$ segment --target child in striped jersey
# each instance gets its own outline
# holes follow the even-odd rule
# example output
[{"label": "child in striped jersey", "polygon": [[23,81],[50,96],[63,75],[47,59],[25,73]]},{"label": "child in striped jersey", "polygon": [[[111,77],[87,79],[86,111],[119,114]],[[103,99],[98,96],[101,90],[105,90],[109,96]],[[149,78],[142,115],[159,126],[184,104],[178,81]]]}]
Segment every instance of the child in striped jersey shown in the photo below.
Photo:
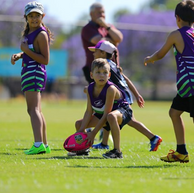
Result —
[{"label": "child in striped jersey", "polygon": [[174,53],[177,65],[177,90],[178,92],[176,96],[173,100],[169,113],[171,119],[173,124],[177,144],[176,151],[172,150],[165,156],[159,158],[163,161],[170,162],[189,162],[189,156],[186,148],[185,135],[185,130],[183,121],[181,117],[182,113],[186,112],[190,113],[190,117],[192,117],[194,122],[194,30],[193,26],[194,20],[194,2],[191,0],[187,0],[181,2],[176,5],[175,12],[176,22],[179,29],[174,31],[170,33],[164,45],[160,49],[150,56],[147,56],[144,60],[144,65],[147,65],[147,63],[153,63],[158,60],[162,59],[173,46],[174,50]]},{"label": "child in striped jersey", "polygon": [[90,83],[86,91],[87,95],[87,107],[83,118],[81,122],[79,121],[76,122],[76,128],[78,132],[84,132],[86,128],[91,127],[95,127],[91,132],[87,133],[88,135],[88,142],[93,144],[95,136],[102,127],[111,132],[113,139],[114,149],[110,151],[103,154],[103,157],[108,158],[123,158],[122,153],[120,147],[120,129],[131,120],[132,115],[132,111],[128,103],[125,98],[125,93],[115,85],[109,81],[110,75],[110,65],[106,59],[98,58],[100,59],[96,59],[92,62],[91,73],[91,77],[95,82]]},{"label": "child in striped jersey", "polygon": [[34,136],[34,143],[31,149],[24,151],[24,153],[28,155],[33,154],[50,153],[50,148],[47,143],[46,124],[45,119],[41,110],[41,93],[45,88],[47,76],[45,67],[49,61],[49,44],[52,39],[52,35],[49,29],[43,24],[42,19],[45,17],[43,5],[39,3],[35,2],[29,2],[25,7],[25,14],[26,26],[23,33],[23,40],[21,43],[21,48],[22,52],[12,55],[11,60],[13,66],[18,59],[23,58],[22,63],[21,82],[22,90],[25,96],[27,105],[27,110],[30,117]]}]

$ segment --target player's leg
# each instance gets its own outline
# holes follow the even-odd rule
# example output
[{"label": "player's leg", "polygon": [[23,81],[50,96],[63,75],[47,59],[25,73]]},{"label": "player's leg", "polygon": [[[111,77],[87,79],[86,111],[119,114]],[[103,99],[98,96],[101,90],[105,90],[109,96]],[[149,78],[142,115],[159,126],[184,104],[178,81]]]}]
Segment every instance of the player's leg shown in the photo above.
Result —
[{"label": "player's leg", "polygon": [[121,118],[123,117],[121,112],[117,110],[116,110],[112,112],[110,112],[107,116],[107,120],[109,124],[111,130],[112,138],[113,136],[114,149],[107,152],[103,154],[104,159],[105,158],[109,158],[107,159],[112,158],[110,159],[115,158],[123,158],[122,151],[121,153],[120,146],[120,126],[119,126],[122,122],[123,119]]},{"label": "player's leg", "polygon": [[[95,127],[97,124],[99,120],[99,118],[97,118],[97,117],[93,115],[91,119],[86,128]],[[75,124],[76,131],[78,131],[80,129],[83,119],[80,119],[76,121]]]},{"label": "player's leg", "polygon": [[131,120],[132,121],[129,121],[128,125],[134,128],[138,131],[144,135],[149,139],[150,139],[155,136],[144,124],[140,122],[135,119],[134,114]]},{"label": "player's leg", "polygon": [[184,112],[171,108],[169,112],[169,115],[172,121],[173,125],[176,138],[177,145],[184,144],[185,144],[185,129],[183,121],[181,117],[181,114]]},{"label": "player's leg", "polygon": [[50,153],[51,151],[51,149],[49,145],[48,146],[47,135],[47,130],[46,121],[44,116],[42,112],[41,106],[41,102],[38,104],[40,105],[39,108],[42,120],[43,125],[42,130],[43,142],[45,146],[46,150],[46,153]]},{"label": "player's leg", "polygon": [[26,91],[25,94],[27,105],[27,110],[31,120],[31,123],[34,135],[34,141],[37,142],[43,142],[42,132],[43,124],[43,123],[39,108],[40,106],[40,92],[30,91]]},{"label": "player's leg", "polygon": [[34,140],[35,142],[31,149],[24,152],[27,154],[32,154],[45,153],[46,151],[45,147],[43,143],[43,132],[42,134],[43,123],[42,118],[39,107],[40,107],[40,103],[41,97],[40,92],[30,91],[26,91],[25,94],[27,106],[27,110],[30,117],[32,127],[34,136]]},{"label": "player's leg", "polygon": [[107,120],[110,126],[111,130],[111,132],[113,139],[114,148],[118,150],[119,152],[121,151],[120,148],[120,128],[119,126],[122,122],[122,115],[120,111],[116,110],[111,112],[107,115]]},{"label": "player's leg", "polygon": [[140,122],[135,119],[134,114],[133,115],[133,116],[131,120],[129,121],[128,125],[134,128],[141,133],[147,137],[150,141],[150,147],[151,145],[150,151],[157,151],[158,147],[162,141],[162,138],[159,136],[152,133],[144,124]]}]

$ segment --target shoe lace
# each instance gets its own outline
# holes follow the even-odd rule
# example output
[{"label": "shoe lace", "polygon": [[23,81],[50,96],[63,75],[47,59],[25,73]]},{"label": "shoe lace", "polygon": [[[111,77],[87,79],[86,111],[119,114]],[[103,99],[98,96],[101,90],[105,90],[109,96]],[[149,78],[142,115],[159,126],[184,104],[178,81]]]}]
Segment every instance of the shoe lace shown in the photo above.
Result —
[{"label": "shoe lace", "polygon": [[172,155],[172,157],[175,152],[174,150],[170,149],[168,155],[166,156],[168,156]]}]

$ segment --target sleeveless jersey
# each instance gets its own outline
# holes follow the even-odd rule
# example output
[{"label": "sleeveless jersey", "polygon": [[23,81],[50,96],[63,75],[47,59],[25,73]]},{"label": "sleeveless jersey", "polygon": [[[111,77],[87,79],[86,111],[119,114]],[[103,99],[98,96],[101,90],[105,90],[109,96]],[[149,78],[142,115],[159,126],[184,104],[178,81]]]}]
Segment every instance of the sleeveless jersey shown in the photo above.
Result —
[{"label": "sleeveless jersey", "polygon": [[177,65],[177,81],[176,81],[178,93],[181,97],[185,98],[187,97],[194,96],[194,28],[187,27],[183,27],[177,30],[181,33],[184,43],[184,49],[182,54],[178,52],[178,51],[174,45],[174,52]]},{"label": "sleeveless jersey", "polygon": [[111,70],[111,74],[110,81],[113,82],[116,86],[120,88],[120,90],[124,91],[126,99],[129,102],[130,106],[133,102],[133,100],[131,92],[125,80],[125,79],[120,72],[120,71],[117,67],[116,63],[115,63],[111,60],[107,59],[107,60],[109,63]]},{"label": "sleeveless jersey", "polygon": [[[21,82],[22,90],[23,92],[28,91],[37,91],[39,92],[44,90],[45,88],[47,76],[46,71],[45,65],[39,63],[35,61],[26,54],[24,52],[23,54],[22,68],[21,75]],[[33,43],[36,37],[41,31],[45,31],[47,32],[45,28],[43,27],[41,27],[29,34],[25,37],[27,41],[30,50],[34,51]]]},{"label": "sleeveless jersey", "polygon": [[[99,114],[103,114],[104,112],[105,104],[106,100],[106,96],[107,90],[109,87],[109,86],[113,85],[117,87],[117,86],[112,83],[113,82],[107,81],[106,85],[104,87],[98,97],[94,97],[93,95],[94,85],[95,87],[95,82],[90,83],[90,85],[88,87],[88,92],[89,94],[92,107],[92,108],[95,112],[95,113]],[[129,105],[127,101],[125,100],[125,96],[123,91],[118,88],[117,88],[122,94],[122,98],[118,100],[115,100],[113,106],[112,111],[117,109],[123,106]]]}]

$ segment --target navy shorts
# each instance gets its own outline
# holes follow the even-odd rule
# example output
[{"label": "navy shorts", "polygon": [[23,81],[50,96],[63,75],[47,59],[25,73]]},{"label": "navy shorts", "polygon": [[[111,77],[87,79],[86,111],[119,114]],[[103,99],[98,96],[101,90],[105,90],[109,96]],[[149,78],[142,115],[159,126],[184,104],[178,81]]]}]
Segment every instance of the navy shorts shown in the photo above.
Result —
[{"label": "navy shorts", "polygon": [[[122,115],[122,120],[123,118],[121,125],[119,125],[120,127],[120,131],[124,125],[128,124],[128,122],[132,119],[132,115],[133,111],[132,110],[129,106],[130,105],[126,105],[124,106],[123,106],[118,109],[115,109],[119,111],[120,111]],[[108,131],[110,131],[110,126],[108,122],[106,122],[106,126],[102,127]],[[102,119],[100,118],[104,115],[102,114],[95,113],[94,116],[95,116],[99,119]]]},{"label": "navy shorts", "polygon": [[194,117],[194,96],[189,97],[185,98],[179,97],[181,96],[177,94],[175,98],[174,98],[172,103],[171,108],[181,111],[187,112],[190,113],[190,117]]}]

